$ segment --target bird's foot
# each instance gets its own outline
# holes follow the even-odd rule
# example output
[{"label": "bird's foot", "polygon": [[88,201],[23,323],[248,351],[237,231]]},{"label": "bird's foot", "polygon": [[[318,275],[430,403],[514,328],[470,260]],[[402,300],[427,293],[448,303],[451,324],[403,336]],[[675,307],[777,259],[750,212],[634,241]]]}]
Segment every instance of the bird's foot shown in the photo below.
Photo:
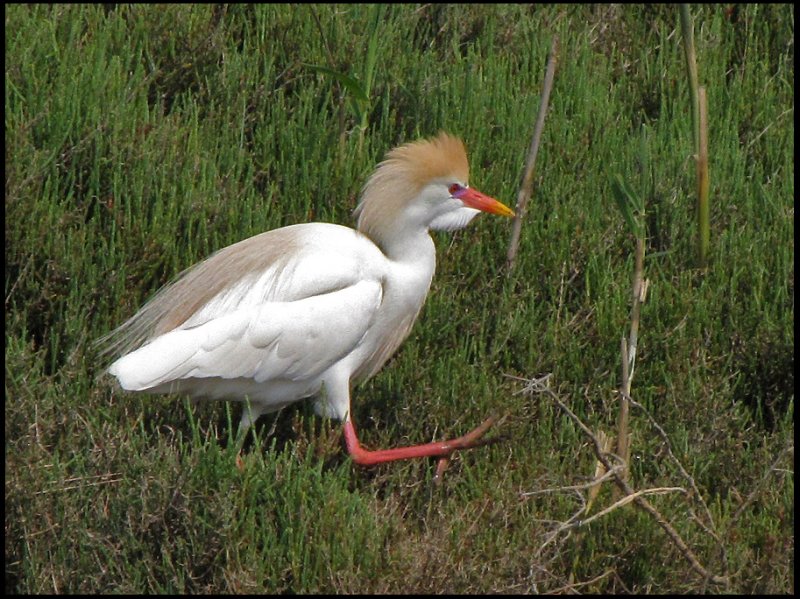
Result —
[{"label": "bird's foot", "polygon": [[[497,436],[490,439],[483,439],[483,437],[496,422],[495,417],[489,417],[480,425],[465,435],[452,441],[453,446],[453,451],[460,449],[468,449],[498,442],[501,439]],[[432,479],[434,484],[440,484],[444,474],[449,465],[450,461],[451,455],[446,455],[439,458],[437,465],[436,471]]]},{"label": "bird's foot", "polygon": [[345,438],[348,450],[354,462],[362,466],[370,466],[385,462],[422,457],[440,457],[434,478],[434,482],[439,482],[449,463],[449,459],[455,451],[468,449],[496,442],[498,438],[484,439],[482,438],[496,422],[495,417],[489,417],[480,425],[465,435],[451,440],[385,450],[370,451],[361,447],[351,420],[346,421],[344,427]]}]

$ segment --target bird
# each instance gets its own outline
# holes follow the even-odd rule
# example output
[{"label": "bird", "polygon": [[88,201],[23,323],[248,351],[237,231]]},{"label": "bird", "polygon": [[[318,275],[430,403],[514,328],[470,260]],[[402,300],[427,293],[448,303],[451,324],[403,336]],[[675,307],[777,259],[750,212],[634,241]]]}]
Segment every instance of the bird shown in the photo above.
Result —
[{"label": "bird", "polygon": [[376,374],[408,336],[429,292],[436,265],[435,245],[429,231],[464,229],[480,211],[513,218],[512,209],[468,185],[469,167],[465,146],[460,138],[441,131],[435,136],[405,143],[390,150],[364,183],[355,212],[357,228],[323,222],[301,223],[266,231],[225,247],[186,270],[155,294],[137,313],[99,341],[105,346],[104,353],[118,356],[107,369],[124,391],[156,394],[181,393],[195,399],[245,401],[237,435],[240,439],[259,417],[301,400],[313,400],[316,414],[342,421],[346,448],[354,463],[364,466],[427,456],[439,458],[441,470],[453,452],[482,444],[481,438],[494,422],[491,417],[465,435],[451,440],[369,451],[359,442],[352,416],[351,388]]}]

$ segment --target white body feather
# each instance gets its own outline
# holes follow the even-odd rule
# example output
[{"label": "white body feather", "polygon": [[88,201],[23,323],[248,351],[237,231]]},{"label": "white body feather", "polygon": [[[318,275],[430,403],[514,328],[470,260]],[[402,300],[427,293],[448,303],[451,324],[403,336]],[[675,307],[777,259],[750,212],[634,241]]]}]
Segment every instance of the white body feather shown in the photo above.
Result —
[{"label": "white body feather", "polygon": [[193,396],[251,401],[252,419],[303,398],[318,395],[324,385],[326,391],[317,406],[321,414],[343,419],[349,409],[349,379],[366,379],[377,371],[406,337],[426,297],[436,263],[433,242],[426,233],[411,261],[393,261],[365,236],[352,229],[332,224],[313,223],[291,226],[279,231],[292,234],[294,253],[258,272],[249,273],[210,301],[176,329],[159,336],[113,363],[109,369],[125,390],[157,393],[184,392]]}]

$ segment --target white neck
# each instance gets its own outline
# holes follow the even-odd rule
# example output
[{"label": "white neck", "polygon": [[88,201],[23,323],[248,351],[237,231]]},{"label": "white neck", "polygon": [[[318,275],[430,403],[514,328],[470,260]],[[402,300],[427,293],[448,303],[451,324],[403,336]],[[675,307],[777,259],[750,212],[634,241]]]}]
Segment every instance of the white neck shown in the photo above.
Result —
[{"label": "white neck", "polygon": [[391,232],[386,232],[377,239],[370,238],[391,261],[406,263],[435,263],[435,245],[430,235],[426,229],[421,228],[416,230],[396,229]]}]

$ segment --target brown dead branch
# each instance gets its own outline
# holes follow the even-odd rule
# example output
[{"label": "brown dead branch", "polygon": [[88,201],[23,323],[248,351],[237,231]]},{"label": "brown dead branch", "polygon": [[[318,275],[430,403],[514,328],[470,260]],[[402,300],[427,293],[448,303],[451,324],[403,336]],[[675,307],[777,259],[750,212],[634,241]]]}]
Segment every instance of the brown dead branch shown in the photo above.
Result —
[{"label": "brown dead branch", "polygon": [[[592,443],[597,460],[603,464],[607,473],[612,475],[616,486],[620,489],[624,497],[606,509],[587,520],[580,521],[579,525],[585,524],[629,502],[633,502],[653,517],[694,570],[707,581],[720,585],[728,585],[730,581],[729,577],[715,574],[706,569],[670,522],[646,499],[645,495],[652,492],[671,492],[679,490],[686,494],[685,489],[676,487],[635,491],[611,461],[620,460],[620,457],[604,451],[600,441],[587,425],[570,409],[552,389],[549,384],[549,374],[537,379],[529,380],[523,392],[545,394],[582,430]],[[547,544],[560,532],[575,528],[578,521],[575,515],[550,535]]]},{"label": "brown dead branch", "polygon": [[731,521],[736,521],[748,506],[755,501],[758,495],[764,488],[768,480],[774,472],[778,471],[778,466],[785,456],[793,452],[794,447],[791,438],[779,453],[770,466],[764,474],[759,482],[733,514]]},{"label": "brown dead branch", "polygon": [[527,204],[532,194],[534,167],[539,147],[553,81],[558,58],[558,36],[553,36],[541,98],[539,111],[529,152],[526,162],[526,166],[517,201],[512,229],[512,234],[507,255],[508,272],[510,273],[514,266],[521,233],[522,220],[526,211]]}]

